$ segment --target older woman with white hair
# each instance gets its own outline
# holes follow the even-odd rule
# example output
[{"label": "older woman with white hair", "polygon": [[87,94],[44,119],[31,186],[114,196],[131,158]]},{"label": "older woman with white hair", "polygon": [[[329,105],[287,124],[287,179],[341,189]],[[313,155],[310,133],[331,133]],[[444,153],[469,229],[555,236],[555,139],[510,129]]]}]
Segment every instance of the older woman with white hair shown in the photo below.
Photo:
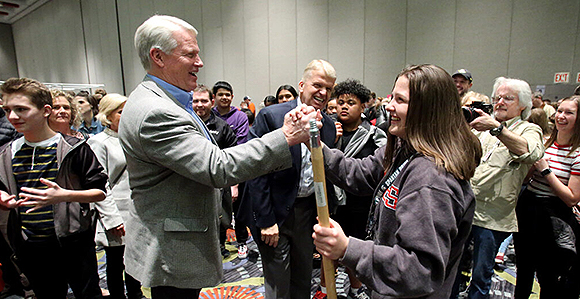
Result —
[{"label": "older woman with white hair", "polygon": [[[96,117],[107,128],[103,131],[90,138],[88,142],[105,170],[109,177],[107,188],[107,198],[103,201],[96,204],[99,217],[97,227],[96,244],[104,246],[107,260],[107,282],[111,298],[125,298],[123,278],[124,265],[123,261],[124,251],[124,239],[125,231],[123,219],[128,217],[131,200],[125,158],[117,135],[121,114],[127,98],[118,94],[109,94],[102,98],[99,107],[99,112]],[[125,272],[125,280],[128,298],[143,298],[140,283]]]}]

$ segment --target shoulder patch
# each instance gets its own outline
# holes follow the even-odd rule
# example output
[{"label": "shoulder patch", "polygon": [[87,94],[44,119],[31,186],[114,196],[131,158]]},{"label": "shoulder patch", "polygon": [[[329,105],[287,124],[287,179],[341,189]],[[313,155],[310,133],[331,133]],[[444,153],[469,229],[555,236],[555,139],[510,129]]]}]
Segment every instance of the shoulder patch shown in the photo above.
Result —
[{"label": "shoulder patch", "polygon": [[399,195],[399,188],[393,185],[391,185],[386,191],[383,195],[383,202],[386,208],[393,209],[391,210],[396,210],[396,207]]}]

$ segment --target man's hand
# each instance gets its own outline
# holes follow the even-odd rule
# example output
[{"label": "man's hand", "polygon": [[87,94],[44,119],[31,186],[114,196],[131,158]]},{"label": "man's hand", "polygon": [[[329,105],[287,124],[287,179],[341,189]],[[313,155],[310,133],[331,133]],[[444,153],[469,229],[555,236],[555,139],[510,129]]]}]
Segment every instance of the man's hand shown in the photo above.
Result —
[{"label": "man's hand", "polygon": [[122,238],[120,237],[125,236],[125,233],[124,224],[122,224],[118,226],[109,230],[110,233],[115,236],[119,238]]},{"label": "man's hand", "polygon": [[302,105],[289,112],[285,115],[284,122],[282,129],[287,141],[288,145],[291,146],[301,143],[309,141],[309,119],[316,119],[319,127],[323,125],[319,122],[322,118],[320,111],[316,111],[313,107],[302,104]]},{"label": "man's hand", "polygon": [[330,219],[330,228],[321,227],[318,223],[314,227],[314,232],[312,235],[317,251],[324,256],[334,260],[344,257],[349,242],[349,238],[345,235],[342,229],[338,223],[332,219]]},{"label": "man's hand", "polygon": [[469,124],[472,128],[478,131],[488,131],[488,130],[496,128],[500,126],[500,123],[491,116],[480,109],[476,108],[473,109],[480,115],[480,116],[476,118],[470,123]]},{"label": "man's hand", "polygon": [[238,199],[239,193],[238,189],[238,185],[234,185],[232,186],[231,187],[231,192],[232,202],[234,202]]},{"label": "man's hand", "polygon": [[541,158],[533,164],[534,168],[540,172],[550,167],[548,163],[550,159],[548,158]]},{"label": "man's hand", "polygon": [[[523,137],[510,131],[509,128],[503,128],[500,135],[496,136],[508,149],[511,152],[519,156],[529,152],[528,141]],[[474,129],[478,131],[487,131],[498,127],[502,124],[491,116],[479,109],[475,108],[475,111],[481,115],[473,120],[469,125]]]},{"label": "man's hand", "polygon": [[339,138],[343,135],[343,131],[342,124],[339,122],[335,122],[336,132],[335,144],[337,141],[338,143]]},{"label": "man's hand", "polygon": [[277,247],[279,238],[279,232],[277,224],[274,224],[273,226],[266,228],[262,228],[261,231],[261,240],[268,245],[273,247]]},{"label": "man's hand", "polygon": [[34,211],[45,206],[62,202],[66,201],[70,196],[69,191],[60,187],[57,183],[48,180],[40,177],[40,182],[49,187],[46,189],[39,189],[24,187],[22,187],[20,195],[21,199],[19,205],[36,205],[31,209],[27,210],[27,213]]},{"label": "man's hand", "polygon": [[19,201],[16,200],[16,196],[15,195],[11,195],[4,191],[0,191],[0,207],[4,210],[15,208],[19,206]]}]

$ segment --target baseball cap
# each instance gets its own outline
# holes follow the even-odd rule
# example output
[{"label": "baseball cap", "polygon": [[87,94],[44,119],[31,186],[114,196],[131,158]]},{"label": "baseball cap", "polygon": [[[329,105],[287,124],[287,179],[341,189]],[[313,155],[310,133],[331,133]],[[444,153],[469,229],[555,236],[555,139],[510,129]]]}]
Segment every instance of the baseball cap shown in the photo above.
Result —
[{"label": "baseball cap", "polygon": [[454,77],[457,75],[460,75],[467,79],[468,80],[472,83],[473,81],[472,74],[466,69],[459,69],[451,76]]}]

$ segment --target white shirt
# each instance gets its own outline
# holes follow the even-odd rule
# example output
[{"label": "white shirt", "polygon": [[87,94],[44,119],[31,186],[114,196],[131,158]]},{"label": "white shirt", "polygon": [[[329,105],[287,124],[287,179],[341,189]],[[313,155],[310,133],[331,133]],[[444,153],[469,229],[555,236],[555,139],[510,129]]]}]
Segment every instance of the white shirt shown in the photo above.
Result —
[{"label": "white shirt", "polygon": [[[297,197],[307,197],[313,194],[314,190],[313,171],[311,159],[311,154],[307,146],[303,143],[301,143],[301,169],[299,185]],[[297,101],[297,105],[299,106],[302,104],[300,99],[298,96]]]}]

